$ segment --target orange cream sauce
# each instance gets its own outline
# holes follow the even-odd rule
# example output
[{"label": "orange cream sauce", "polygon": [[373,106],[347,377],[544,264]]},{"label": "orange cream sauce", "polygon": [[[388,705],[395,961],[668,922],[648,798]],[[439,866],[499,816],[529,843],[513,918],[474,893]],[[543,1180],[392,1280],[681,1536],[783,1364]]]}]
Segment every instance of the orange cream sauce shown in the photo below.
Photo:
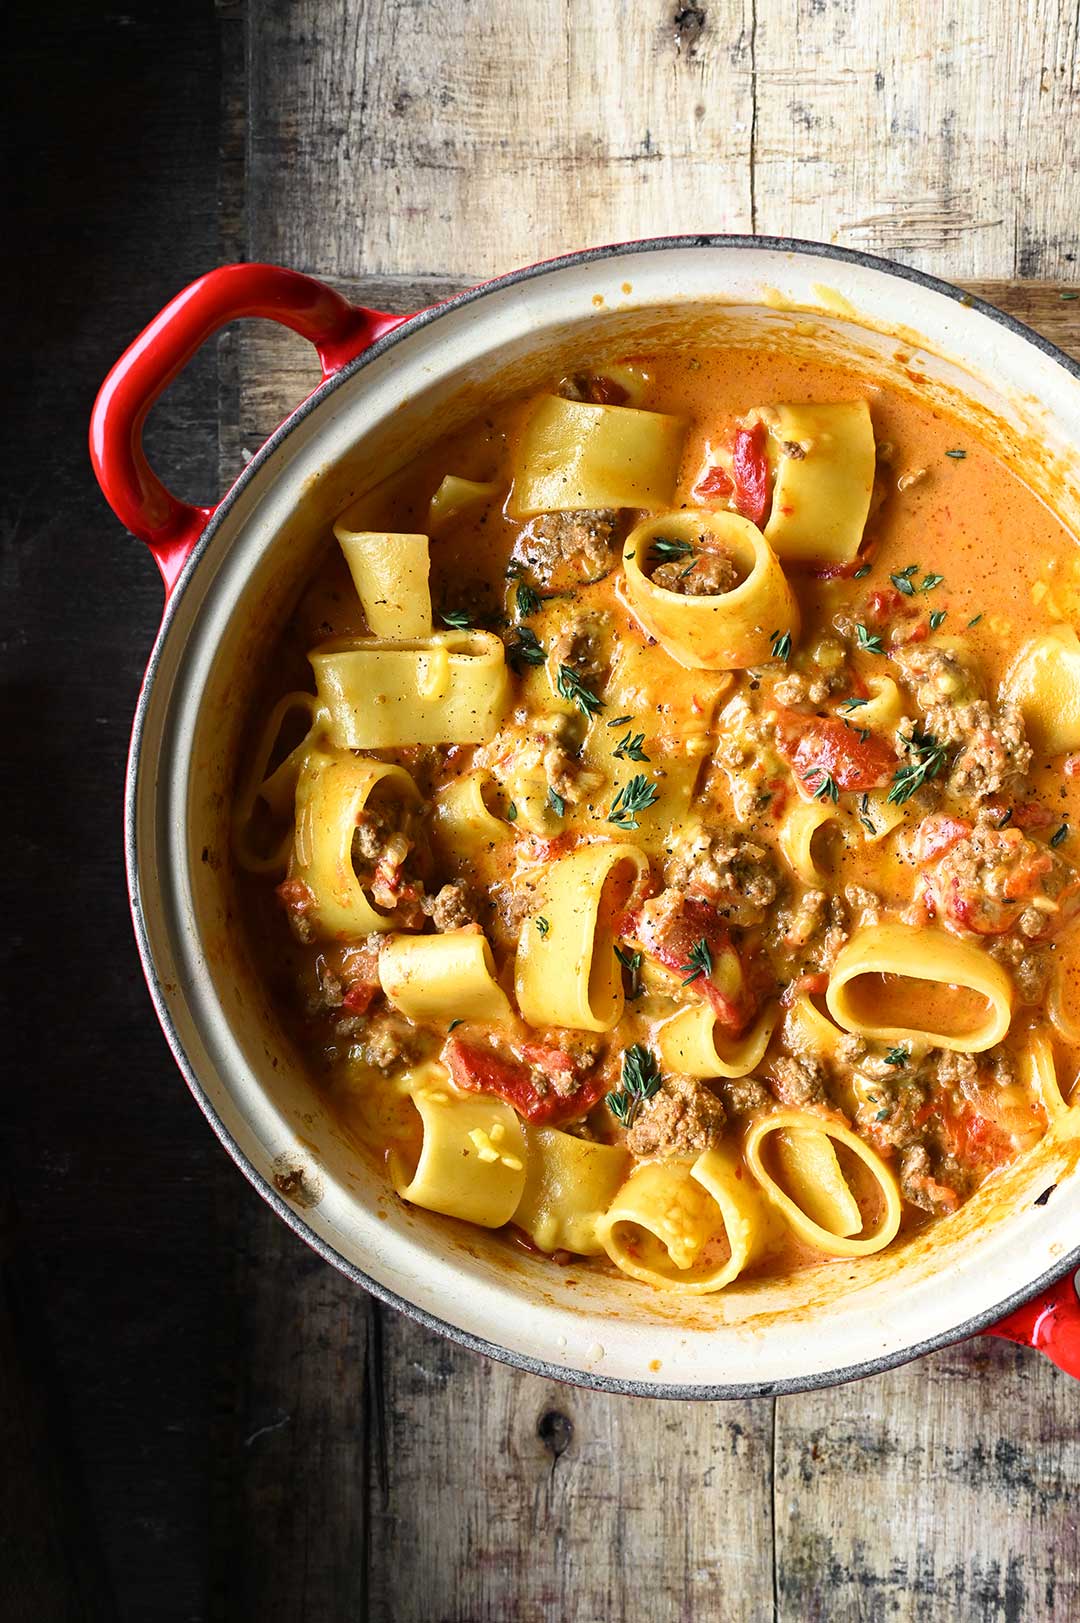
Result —
[{"label": "orange cream sauce", "polygon": [[[1022,640],[1060,614],[1080,615],[1080,555],[1075,541],[1048,509],[967,430],[911,393],[881,390],[871,378],[769,354],[726,352],[632,357],[648,382],[638,407],[681,415],[690,423],[673,507],[684,506],[732,422],[756,405],[777,401],[825,402],[865,398],[872,413],[884,498],[867,525],[860,560],[870,566],[863,579],[823,579],[804,571],[789,571],[802,613],[801,650],[832,629],[834,616],[890,589],[890,576],[918,565],[918,577],[940,573],[943,581],[914,604],[921,616],[942,615],[934,635],[957,640],[991,700]],[[431,497],[445,474],[498,482],[499,494],[487,507],[471,510],[432,544],[432,598],[437,610],[466,610],[477,625],[492,625],[509,636],[515,580],[507,573],[524,528],[503,511],[514,451],[530,401],[498,405],[463,431],[434,445],[372,499],[367,526],[425,533]],[[292,942],[265,884],[244,883],[267,974],[322,1083],[360,1144],[375,1154],[415,1137],[415,1116],[400,1096],[342,1062],[340,1046],[303,1012],[321,949]],[[663,791],[652,823],[645,812],[638,840],[656,861],[670,837],[672,811],[701,804],[728,823],[737,821],[721,773],[704,761],[696,777],[663,748],[662,732],[681,729],[702,694],[721,705],[739,690],[756,702],[755,672],[738,673],[731,684],[706,672],[688,676],[657,653],[667,675],[655,687],[652,714],[637,714],[633,727],[650,735],[652,766]],[[299,604],[275,656],[270,699],[292,686],[311,686],[305,652],[323,638],[364,632],[363,616],[343,561],[335,549]],[[911,904],[916,873],[909,847],[901,838],[848,846],[828,834],[815,850],[838,890],[853,882],[872,888],[888,911]],[[609,575],[547,604],[530,623],[546,645],[572,608],[602,614],[617,648],[642,647],[646,640],[620,594],[617,547]],[[1061,761],[1034,760],[1030,796],[1049,813],[1051,824],[1080,826],[1080,777],[1064,776]],[[470,877],[479,895],[513,879],[525,887],[544,854],[512,841],[481,858]],[[1072,927],[1047,948],[1064,980],[1066,1006],[1080,1007],[1080,928]],[[888,987],[889,1016],[910,1016],[913,996],[949,1026],[948,991],[915,983]],[[603,1045],[613,1056],[633,1042],[656,1042],[647,999],[634,1005]],[[607,784],[568,813],[551,836],[584,832],[606,815],[611,789]],[[778,1241],[755,1271],[783,1270],[822,1260],[792,1237]],[[755,813],[746,825],[755,839],[776,850],[779,822],[774,805]],[[886,657],[855,651],[849,658],[857,679],[894,674]],[[477,752],[450,749],[436,771],[440,782],[468,769]],[[1059,1073],[1066,1096],[1080,1065],[1080,1055],[1057,1042]],[[539,707],[543,673],[524,672],[517,696]],[[598,1137],[618,1137],[603,1103],[589,1117]],[[505,978],[511,951],[495,940],[496,959]],[[1015,1022],[1019,1033],[1042,1016],[1034,1007]],[[1060,855],[1072,861],[1080,833],[1063,841]],[[905,1227],[924,1223],[924,1213],[907,1208]],[[873,1203],[858,1174],[854,1180],[859,1201]],[[599,834],[622,837],[601,821]],[[832,699],[819,713],[837,714]]]}]

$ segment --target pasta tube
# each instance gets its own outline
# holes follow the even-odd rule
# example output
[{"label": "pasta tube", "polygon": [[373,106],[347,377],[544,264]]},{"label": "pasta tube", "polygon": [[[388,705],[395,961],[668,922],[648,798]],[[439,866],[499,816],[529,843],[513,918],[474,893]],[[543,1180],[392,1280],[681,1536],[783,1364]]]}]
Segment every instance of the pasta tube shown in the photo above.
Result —
[{"label": "pasta tube", "polygon": [[334,525],[334,533],[343,551],[372,636],[376,638],[397,639],[428,638],[432,630],[432,613],[429,582],[429,541],[426,535],[406,533],[354,531],[345,527],[340,520]]},{"label": "pasta tube", "polygon": [[475,770],[457,778],[437,792],[434,803],[434,837],[443,861],[458,870],[479,852],[486,851],[512,835],[512,826],[492,812],[485,797],[495,786],[494,776],[485,770]]},{"label": "pasta tube", "polygon": [[717,1021],[713,1010],[707,1002],[700,1001],[680,1011],[659,1028],[657,1037],[664,1068],[697,1078],[736,1078],[748,1075],[761,1064],[777,1020],[777,1009],[767,1010],[747,1033],[738,1038],[732,1038]]},{"label": "pasta tube", "polygon": [[399,1197],[413,1204],[489,1228],[498,1228],[510,1220],[520,1202],[525,1183],[527,1150],[522,1126],[511,1107],[489,1095],[460,1093],[450,1082],[444,1066],[431,1061],[410,1074],[405,1084],[422,1126],[422,1141],[418,1156],[413,1157],[400,1148],[393,1149],[388,1161],[391,1180]]},{"label": "pasta tube", "polygon": [[421,797],[409,773],[396,765],[315,751],[307,757],[296,789],[296,824],[289,878],[305,885],[311,894],[311,905],[306,917],[316,934],[333,939],[349,938],[387,929],[387,918],[371,904],[354,870],[351,848],[358,818],[373,795],[418,804]]},{"label": "pasta tube", "polygon": [[[635,527],[626,538],[623,555],[626,595],[645,632],[656,638],[671,657],[687,668],[734,670],[769,661],[773,639],[780,632],[797,638],[801,623],[797,603],[778,561],[757,527],[734,511],[681,511],[661,515]],[[730,558],[740,575],[739,582],[729,591],[711,596],[687,596],[656,585],[645,571],[656,543],[669,540],[697,547],[702,538]]]},{"label": "pasta tube", "polygon": [[528,1150],[525,1189],[513,1219],[542,1251],[566,1250],[583,1256],[602,1253],[604,1248],[598,1232],[601,1221],[626,1176],[632,1160],[625,1148],[585,1140],[551,1127],[526,1126],[524,1131]]},{"label": "pasta tube", "polygon": [[[251,873],[267,876],[285,872],[293,839],[294,806],[297,783],[305,763],[326,724],[326,716],[314,695],[302,691],[286,694],[273,709],[262,732],[249,771],[236,798],[232,823],[233,847],[239,866]],[[280,740],[284,726],[291,716],[304,717],[308,727],[301,740],[272,771],[268,767]],[[259,806],[264,807],[269,820],[279,825],[278,831],[268,830],[264,839],[260,839]]]},{"label": "pasta tube", "polygon": [[[880,1251],[896,1237],[903,1212],[897,1179],[881,1157],[843,1123],[809,1112],[784,1109],[761,1118],[751,1126],[743,1149],[751,1172],[767,1198],[797,1236],[815,1249],[834,1256],[861,1256]],[[866,1233],[858,1200],[845,1180],[833,1144],[841,1144],[864,1165],[878,1186],[881,1210],[876,1226]],[[767,1140],[774,1135],[777,1176],[766,1167],[764,1157]]]},{"label": "pasta tube", "polygon": [[523,1018],[531,1024],[594,1031],[611,1031],[623,1014],[624,1002],[621,968],[614,954],[615,938],[610,915],[614,909],[602,906],[607,883],[628,879],[636,883],[648,872],[648,859],[634,846],[621,843],[585,844],[553,864],[541,882],[539,903],[522,925],[516,959],[515,982],[517,1002]]},{"label": "pasta tube", "polygon": [[496,493],[497,487],[494,482],[478,482],[447,474],[442,480],[431,501],[429,513],[429,524],[433,533],[446,529],[464,513],[490,499]]},{"label": "pasta tube", "polygon": [[703,1153],[692,1166],[676,1161],[642,1163],[636,1167],[599,1224],[599,1235],[612,1262],[631,1277],[664,1288],[699,1294],[720,1290],[732,1282],[763,1247],[769,1230],[768,1209],[753,1181],[744,1176],[735,1149],[724,1143]]},{"label": "pasta tube", "polygon": [[[918,1048],[938,1047],[967,1052],[980,1052],[1002,1041],[1010,1026],[1014,991],[1006,971],[981,948],[938,928],[918,928],[902,924],[886,924],[857,930],[838,955],[831,974],[825,1000],[833,1019],[845,1029],[876,1040]],[[898,1018],[897,1002],[912,1010],[913,1019]],[[903,983],[919,982],[917,989]]]},{"label": "pasta tube", "polygon": [[777,556],[785,562],[848,562],[857,554],[870,508],[876,467],[876,445],[869,410],[864,400],[831,404],[787,404],[758,410],[769,431],[768,449],[774,477],[771,512],[764,534]]},{"label": "pasta tube", "polygon": [[505,1023],[513,1018],[509,999],[496,981],[494,961],[486,937],[477,929],[466,928],[435,935],[392,934],[379,954],[379,979],[388,1000],[413,1022],[464,1020]]},{"label": "pasta tube", "polygon": [[1058,625],[1024,644],[1003,683],[1003,696],[1020,707],[1029,740],[1039,754],[1055,755],[1080,749],[1080,639],[1072,626]]},{"label": "pasta tube", "polygon": [[330,738],[338,748],[370,750],[421,744],[487,742],[494,734],[511,696],[502,641],[488,632],[454,631],[411,640],[337,639],[322,644],[309,653],[319,695],[330,716]]},{"label": "pasta tube", "polygon": [[638,409],[576,402],[557,396],[545,396],[530,416],[518,444],[509,509],[511,517],[522,518],[546,512],[627,507],[653,509],[663,507],[670,501],[678,471],[685,426],[681,418]]}]

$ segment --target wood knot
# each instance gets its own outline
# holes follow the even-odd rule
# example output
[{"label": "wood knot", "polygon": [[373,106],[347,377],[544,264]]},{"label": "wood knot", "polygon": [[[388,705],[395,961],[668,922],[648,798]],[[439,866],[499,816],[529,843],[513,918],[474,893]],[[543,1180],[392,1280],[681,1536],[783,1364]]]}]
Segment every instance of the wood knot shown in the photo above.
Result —
[{"label": "wood knot", "polygon": [[573,1438],[573,1424],[568,1416],[557,1410],[549,1410],[541,1414],[537,1423],[537,1434],[544,1446],[556,1460],[567,1450]]}]

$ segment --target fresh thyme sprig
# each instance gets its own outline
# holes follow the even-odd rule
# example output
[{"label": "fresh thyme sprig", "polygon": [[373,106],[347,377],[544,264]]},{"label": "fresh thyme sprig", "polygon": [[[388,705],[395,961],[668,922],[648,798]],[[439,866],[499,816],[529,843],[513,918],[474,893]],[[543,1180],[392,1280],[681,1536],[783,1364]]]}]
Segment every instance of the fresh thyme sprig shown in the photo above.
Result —
[{"label": "fresh thyme sprig", "polygon": [[713,964],[710,950],[706,938],[700,937],[689,951],[687,961],[679,966],[679,972],[684,975],[682,986],[690,985],[702,977],[709,979],[713,971]]},{"label": "fresh thyme sprig", "polygon": [[929,627],[932,632],[938,630],[943,623],[947,616],[947,610],[933,610],[929,616]]},{"label": "fresh thyme sprig", "polygon": [[632,1126],[642,1105],[659,1091],[662,1079],[656,1058],[643,1044],[635,1044],[623,1053],[620,1090],[607,1094],[609,1108],[626,1130]]},{"label": "fresh thyme sprig", "polygon": [[1062,844],[1070,832],[1068,823],[1063,823],[1050,838],[1049,843],[1050,847],[1055,849]]},{"label": "fresh thyme sprig", "polygon": [[818,779],[818,786],[812,791],[812,798],[816,801],[823,801],[827,799],[834,804],[838,802],[839,794],[839,789],[834,777],[822,767],[814,766],[802,779],[809,788],[811,779]]},{"label": "fresh thyme sprig", "polygon": [[911,1053],[906,1046],[900,1045],[889,1050],[884,1057],[887,1064],[897,1068],[903,1068],[907,1063]]},{"label": "fresh thyme sprig", "polygon": [[572,666],[561,664],[558,671],[556,686],[561,697],[568,701],[575,703],[583,715],[589,717],[604,708],[604,703],[584,682],[579,674]]},{"label": "fresh thyme sprig", "polygon": [[546,651],[532,630],[522,625],[518,629],[516,639],[506,645],[506,658],[512,669],[518,671],[527,666],[539,666],[544,664],[547,656]]},{"label": "fresh thyme sprig", "polygon": [[682,539],[666,538],[656,538],[651,545],[649,555],[649,563],[656,564],[695,556],[696,550],[693,544]]},{"label": "fresh thyme sprig", "polygon": [[654,804],[658,797],[658,789],[643,773],[630,778],[617,794],[612,804],[607,821],[624,830],[632,830],[640,827],[635,814]]},{"label": "fresh thyme sprig", "polygon": [[782,631],[777,630],[770,634],[771,651],[774,659],[783,662],[787,661],[791,652],[792,640],[790,631]]},{"label": "fresh thyme sprig", "polygon": [[563,817],[565,812],[565,799],[555,791],[553,787],[549,786],[548,791],[548,802],[555,815],[559,817]]},{"label": "fresh thyme sprig", "polygon": [[622,967],[629,973],[630,985],[626,996],[632,1001],[640,995],[640,972],[644,954],[639,950],[629,950],[615,944],[614,951],[616,958]]},{"label": "fresh thyme sprig", "polygon": [[548,935],[550,928],[550,923],[544,915],[538,915],[535,920],[535,925],[538,932],[542,938]]},{"label": "fresh thyme sprig", "polygon": [[909,752],[909,760],[894,775],[887,798],[888,804],[903,805],[923,784],[937,776],[947,761],[947,751],[932,734],[923,732],[916,727],[908,738],[902,740]]},{"label": "fresh thyme sprig", "polygon": [[448,627],[459,630],[472,629],[473,619],[467,611],[462,610],[443,613],[441,618]]},{"label": "fresh thyme sprig", "polygon": [[536,613],[539,609],[543,600],[540,595],[530,586],[523,582],[517,586],[515,600],[518,617],[524,619]]},{"label": "fresh thyme sprig", "polygon": [[869,702],[867,698],[861,697],[852,697],[843,703],[841,707],[843,710],[850,713],[856,709],[866,705]]},{"label": "fresh thyme sprig", "polygon": [[858,648],[866,652],[879,654],[883,652],[882,639],[878,635],[870,633],[865,624],[857,623],[855,628]]},{"label": "fresh thyme sprig", "polygon": [[619,759],[627,759],[639,762],[648,762],[650,758],[644,751],[643,746],[645,737],[643,733],[633,735],[628,731],[618,744],[613,752],[614,756]]}]

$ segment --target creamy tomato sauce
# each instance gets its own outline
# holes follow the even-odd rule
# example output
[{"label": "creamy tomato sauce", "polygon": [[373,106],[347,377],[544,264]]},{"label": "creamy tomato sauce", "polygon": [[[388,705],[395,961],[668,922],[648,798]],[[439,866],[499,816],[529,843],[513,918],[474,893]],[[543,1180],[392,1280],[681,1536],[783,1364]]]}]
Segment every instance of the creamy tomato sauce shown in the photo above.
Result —
[{"label": "creamy tomato sauce", "polygon": [[[446,474],[494,486],[430,542],[433,624],[491,630],[508,648],[511,700],[491,739],[368,752],[408,769],[420,794],[407,820],[372,804],[359,817],[352,862],[386,919],[386,932],[333,939],[313,931],[302,883],[280,875],[244,881],[250,926],[265,973],[317,1080],[362,1148],[415,1170],[423,1140],[420,1118],[400,1079],[425,1061],[442,1061],[449,1084],[504,1100],[527,1125],[547,1124],[585,1142],[628,1148],[627,1175],[646,1164],[689,1166],[718,1145],[738,1155],[755,1122],[782,1108],[848,1127],[881,1161],[900,1190],[903,1232],[945,1215],[1046,1132],[1051,1111],[1029,1058],[1032,1033],[1045,1033],[1064,1100],[1080,1062],[1065,1015],[1076,1003],[1080,958],[1073,864],[1080,781],[1067,757],[1039,757],[1000,685],[1026,638],[1080,607],[1076,541],[977,438],[915,394],[879,389],[871,378],[771,354],[628,355],[626,374],[552,379],[550,392],[676,416],[687,422],[671,513],[755,504],[736,439],[762,402],[868,402],[877,450],[873,500],[856,558],[783,564],[802,627],[769,626],[769,655],[736,671],[685,670],[646,633],[626,593],[623,540],[649,513],[623,508],[511,518],[508,494],[535,398],[502,404],[430,449],[372,500],[370,528],[426,535],[432,498]],[[388,935],[482,931],[511,1004],[522,930],[544,932],[539,906],[553,866],[575,850],[606,839],[643,852],[645,873],[618,867],[600,892],[596,931],[616,949],[622,1006],[616,1025],[601,1031],[532,1023],[409,1019],[387,996],[378,965]],[[978,1053],[916,1041],[885,1042],[835,1025],[826,999],[834,964],[853,940],[892,923],[947,932],[1004,969],[1014,999],[1006,1036]],[[307,650],[329,638],[364,637],[367,622],[343,557],[336,549],[300,600],[273,659],[266,706],[291,687],[312,688]],[[986,1014],[987,997],[963,985],[874,971],[860,980],[851,1007],[867,1023],[959,1038]],[[734,1053],[771,1020],[759,1057],[740,1076],[689,1074],[673,1066],[666,1026],[705,999],[717,1015],[716,1051]],[[484,806],[509,830],[458,860],[440,847],[434,809],[449,783],[482,770]],[[651,578],[682,595],[696,570],[718,598],[747,578],[747,565],[705,541],[670,543],[649,553]],[[778,1222],[742,1268],[748,1276],[819,1262],[831,1253]],[[868,1232],[882,1208],[882,1186],[843,1144],[834,1159]],[[767,1140],[769,1176],[797,1203],[803,1173]],[[816,806],[827,814],[796,863],[793,814]],[[693,1268],[720,1267],[731,1251],[722,1226],[705,1237]],[[655,1258],[665,1248],[643,1227],[626,1240],[633,1255]],[[800,1004],[827,1029],[825,1038],[797,1017]],[[593,960],[594,996],[611,965]],[[537,1243],[510,1219],[507,1240]],[[612,1267],[608,1251],[592,1245],[593,1266]]]}]

